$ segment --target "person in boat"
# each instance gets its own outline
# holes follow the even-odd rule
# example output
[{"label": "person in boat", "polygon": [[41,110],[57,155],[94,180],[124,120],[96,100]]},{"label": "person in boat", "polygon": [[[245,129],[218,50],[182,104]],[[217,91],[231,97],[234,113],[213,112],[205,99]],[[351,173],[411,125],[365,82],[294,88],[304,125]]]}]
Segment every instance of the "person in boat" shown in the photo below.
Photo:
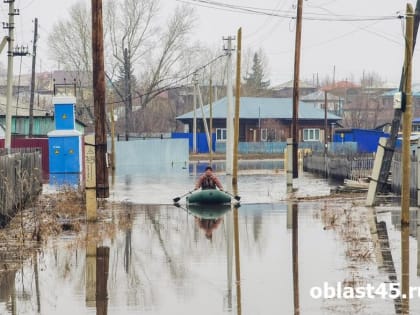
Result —
[{"label": "person in boat", "polygon": [[219,190],[223,191],[224,190],[222,185],[220,181],[213,172],[213,170],[211,166],[206,166],[204,174],[201,175],[196,183],[194,190],[198,190],[200,188],[204,190],[207,189],[216,189],[216,186]]}]

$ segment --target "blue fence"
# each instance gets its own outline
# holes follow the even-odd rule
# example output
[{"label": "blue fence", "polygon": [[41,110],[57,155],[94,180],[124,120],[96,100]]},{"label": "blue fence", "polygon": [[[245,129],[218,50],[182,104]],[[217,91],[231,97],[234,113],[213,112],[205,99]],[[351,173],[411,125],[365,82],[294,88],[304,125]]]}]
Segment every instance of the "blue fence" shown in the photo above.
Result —
[{"label": "blue fence", "polygon": [[363,153],[376,152],[380,137],[384,137],[388,138],[390,135],[381,131],[374,130],[354,129],[350,130],[346,130],[342,132],[339,130],[334,134],[333,141],[335,143],[340,143],[353,142],[357,143],[357,151]]},{"label": "blue fence", "polygon": [[[209,151],[206,134],[204,133],[197,133],[196,137],[197,141],[197,153],[208,153]],[[193,134],[191,133],[172,133],[171,136],[174,139],[189,139],[189,152],[193,151]],[[216,151],[216,138],[214,132],[212,135],[212,147],[213,151]]]}]

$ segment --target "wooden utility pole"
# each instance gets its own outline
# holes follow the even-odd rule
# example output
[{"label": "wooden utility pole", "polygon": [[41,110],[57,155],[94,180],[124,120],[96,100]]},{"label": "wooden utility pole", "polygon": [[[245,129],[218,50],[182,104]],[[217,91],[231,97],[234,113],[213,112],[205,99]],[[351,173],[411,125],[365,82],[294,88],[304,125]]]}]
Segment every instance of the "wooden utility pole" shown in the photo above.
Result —
[{"label": "wooden utility pole", "polygon": [[105,82],[104,59],[103,34],[102,7],[102,0],[92,0],[92,42],[93,76],[94,111],[95,117],[95,148],[96,170],[97,198],[109,198],[108,169],[106,164],[107,144],[105,122],[106,124],[105,97]]},{"label": "wooden utility pole", "polygon": [[227,132],[226,147],[226,175],[233,175],[233,158],[234,136],[234,124],[233,120],[234,112],[233,96],[232,77],[232,51],[234,50],[232,46],[232,42],[235,38],[230,36],[225,39],[227,42],[227,48],[225,49],[227,56],[227,67],[226,71],[227,89],[226,93],[227,103],[226,128]]},{"label": "wooden utility pole", "polygon": [[237,186],[238,162],[238,156],[239,134],[240,107],[240,100],[241,78],[241,46],[242,32],[242,28],[239,28],[237,34],[238,39],[237,40],[237,54],[236,77],[236,83],[235,104],[234,127],[234,144],[233,159],[233,163],[232,184]]},{"label": "wooden utility pole", "polygon": [[293,178],[298,178],[298,155],[299,133],[298,122],[299,100],[299,84],[300,62],[301,39],[302,25],[302,4],[303,0],[298,0],[297,12],[296,25],[295,50],[294,72],[293,95],[293,110],[292,127],[293,149]]},{"label": "wooden utility pole", "polygon": [[129,139],[129,134],[131,123],[130,124],[131,120],[130,121],[132,109],[131,87],[131,70],[129,58],[129,53],[127,48],[125,48],[124,51],[124,66],[125,76],[124,80],[125,84],[125,98],[124,96],[125,102],[125,137],[127,142]]},{"label": "wooden utility pole", "polygon": [[38,20],[39,19],[35,18],[34,23],[34,36],[33,45],[32,58],[31,89],[30,93],[29,116],[29,137],[32,138],[33,134],[33,115],[34,99],[35,81],[36,53],[38,34]]},{"label": "wooden utility pole", "polygon": [[411,164],[410,147],[410,140],[412,124],[412,97],[411,93],[412,75],[412,61],[413,39],[413,26],[414,28],[413,9],[411,4],[407,4],[406,23],[405,50],[405,59],[404,66],[405,80],[403,93],[406,99],[406,105],[403,114],[403,134],[402,157],[402,189],[401,204],[402,208],[401,221],[401,225],[408,225],[410,220],[409,216],[410,198],[410,168]]}]

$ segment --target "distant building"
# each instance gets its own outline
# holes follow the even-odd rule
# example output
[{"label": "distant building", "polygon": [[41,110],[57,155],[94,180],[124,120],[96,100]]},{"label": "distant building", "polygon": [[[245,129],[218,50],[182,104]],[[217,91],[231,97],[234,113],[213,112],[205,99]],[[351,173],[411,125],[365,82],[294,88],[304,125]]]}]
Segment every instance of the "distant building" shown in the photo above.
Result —
[{"label": "distant building", "polygon": [[[240,104],[239,137],[239,141],[247,142],[270,141],[284,141],[292,135],[291,129],[293,109],[291,98],[269,98],[241,97]],[[300,101],[299,106],[299,141],[324,141],[324,131],[330,138],[332,125],[336,123],[342,118],[329,112],[327,115],[327,130],[325,131],[324,111],[309,104]],[[226,141],[226,128],[227,98],[223,98],[213,103],[212,108],[213,128],[212,132],[216,132],[216,141],[221,142]],[[175,118],[186,125],[190,133],[192,130],[194,113],[191,111]],[[201,109],[197,108],[196,112],[197,124],[197,132],[204,132],[204,128]],[[210,116],[210,111],[209,104],[203,107],[204,115],[208,120]]]},{"label": "distant building", "polygon": [[[293,96],[293,91],[294,81],[292,80],[281,84],[273,86],[271,89],[273,98],[274,97],[285,98],[292,98]],[[302,96],[315,92],[318,88],[313,84],[303,81],[299,81],[299,91],[300,96]]]},{"label": "distant building", "polygon": [[[33,137],[42,138],[47,137],[47,133],[55,129],[54,120],[54,116],[50,115],[45,115],[41,116],[33,116]],[[11,134],[15,137],[25,137],[29,135],[29,116],[12,116],[12,127]],[[76,121],[76,129],[83,133],[86,125],[79,121]],[[5,127],[5,115],[0,115],[0,125]],[[0,133],[1,136],[1,130]]]}]

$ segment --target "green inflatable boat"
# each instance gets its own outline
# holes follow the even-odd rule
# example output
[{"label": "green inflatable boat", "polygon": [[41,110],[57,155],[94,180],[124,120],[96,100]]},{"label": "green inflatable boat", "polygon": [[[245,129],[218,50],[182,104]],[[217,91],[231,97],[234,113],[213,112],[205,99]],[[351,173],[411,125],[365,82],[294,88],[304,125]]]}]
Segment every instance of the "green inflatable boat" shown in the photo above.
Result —
[{"label": "green inflatable boat", "polygon": [[228,204],[232,201],[230,195],[222,191],[215,189],[204,189],[206,190],[201,190],[195,191],[190,195],[186,198],[187,204],[204,204],[209,205],[224,204]]},{"label": "green inflatable boat", "polygon": [[203,205],[193,204],[191,204],[187,206],[189,213],[190,213],[196,217],[203,219],[216,219],[223,216],[223,215],[231,209],[231,205],[229,204],[220,204],[222,205],[217,204]]}]

